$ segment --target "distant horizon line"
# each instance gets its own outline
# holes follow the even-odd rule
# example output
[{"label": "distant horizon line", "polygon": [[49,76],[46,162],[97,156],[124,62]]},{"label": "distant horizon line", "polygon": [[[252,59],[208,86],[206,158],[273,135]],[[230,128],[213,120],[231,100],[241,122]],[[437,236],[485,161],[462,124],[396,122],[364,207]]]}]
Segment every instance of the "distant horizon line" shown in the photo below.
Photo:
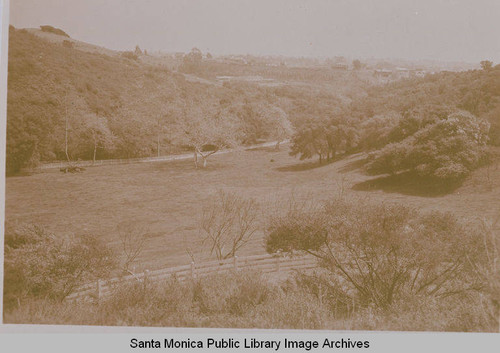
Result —
[{"label": "distant horizon line", "polygon": [[[447,60],[431,58],[413,58],[391,57],[364,56],[342,55],[337,54],[328,56],[324,55],[312,56],[314,55],[302,55],[298,56],[290,54],[260,54],[244,53],[228,52],[224,53],[211,51],[206,48],[204,52],[200,47],[195,45],[186,51],[170,49],[154,49],[142,47],[140,44],[135,44],[141,48],[141,50],[154,53],[155,52],[170,54],[177,54],[181,53],[186,54],[195,48],[199,49],[204,54],[209,53],[213,56],[217,56],[221,57],[226,56],[247,56],[262,57],[279,58],[302,59],[314,59],[325,60],[339,58],[349,59],[351,61],[356,60],[368,60],[381,62],[386,61],[400,61],[409,63],[426,62],[429,64],[441,64],[462,65],[479,66],[482,60],[487,60],[492,61],[494,65],[499,63],[495,63],[491,58],[484,58],[478,62],[474,62],[461,60]],[[62,28],[47,24],[41,24],[37,27],[16,27],[11,23],[8,25],[13,27],[17,30],[36,30],[42,32],[41,26],[50,26],[57,29],[60,29],[69,35],[70,39],[84,43],[100,47],[109,50],[119,52],[134,51],[135,48],[118,49],[109,47],[104,45],[86,41],[73,37]],[[51,32],[43,32],[47,33]]]}]

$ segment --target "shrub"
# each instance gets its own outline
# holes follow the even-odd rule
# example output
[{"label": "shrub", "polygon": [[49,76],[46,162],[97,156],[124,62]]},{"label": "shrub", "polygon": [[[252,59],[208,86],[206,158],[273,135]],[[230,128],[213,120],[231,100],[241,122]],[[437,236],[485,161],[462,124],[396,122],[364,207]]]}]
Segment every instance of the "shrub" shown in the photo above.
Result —
[{"label": "shrub", "polygon": [[260,274],[255,272],[247,272],[243,273],[234,273],[210,276],[199,279],[194,283],[193,292],[194,303],[198,308],[200,313],[207,315],[226,314],[230,314],[236,316],[241,316],[247,313],[248,311],[266,301],[270,291],[269,287],[265,282]]},{"label": "shrub", "polygon": [[102,300],[99,305],[98,316],[99,323],[105,325],[107,324],[135,326],[154,326],[158,325],[179,326],[183,326],[188,318],[192,306],[193,296],[192,286],[189,284],[182,284],[175,277],[161,282],[150,282],[142,283],[136,282],[119,286],[113,290],[111,296]]},{"label": "shrub", "polygon": [[72,42],[68,40],[64,40],[62,43],[63,47],[68,48],[73,48],[74,46],[73,42]]},{"label": "shrub", "polygon": [[127,59],[138,61],[138,57],[134,52],[130,51],[126,51],[121,53],[121,56]]},{"label": "shrub", "polygon": [[67,37],[69,38],[70,37],[67,33],[60,29],[49,25],[42,25],[40,27],[43,32],[46,32],[55,34]]},{"label": "shrub", "polygon": [[413,295],[436,296],[441,297],[480,289],[481,285],[472,272],[471,263],[480,263],[483,253],[478,246],[480,239],[477,227],[462,224],[453,215],[436,212],[428,214],[420,214],[415,210],[399,205],[374,205],[358,202],[338,200],[326,204],[322,213],[306,214],[300,218],[310,220],[301,227],[296,227],[297,217],[280,219],[271,224],[266,240],[268,252],[279,250],[302,250],[310,253],[318,258],[322,267],[329,271],[331,275],[347,284],[346,290],[355,293],[355,299],[364,305],[372,304],[378,307],[388,307],[395,301]]},{"label": "shrub", "polygon": [[12,309],[16,304],[20,305],[23,300],[29,298],[46,298],[61,300],[71,293],[76,286],[94,278],[104,276],[112,266],[113,262],[112,255],[98,239],[92,236],[80,236],[73,239],[58,237],[47,232],[44,228],[37,226],[32,226],[16,230],[8,229],[6,236],[4,298],[5,309]]},{"label": "shrub", "polygon": [[372,154],[366,170],[371,174],[381,174],[388,173],[393,174],[408,171],[414,172],[421,177],[430,177],[440,181],[451,181],[463,179],[473,170],[480,166],[484,154],[488,137],[489,124],[464,111],[449,115],[446,119],[440,120],[433,124],[429,124],[414,134],[398,143],[391,143],[378,152]]},{"label": "shrub", "polygon": [[248,319],[253,327],[259,327],[268,329],[272,328],[291,329],[322,329],[329,328],[329,324],[332,318],[331,313],[327,307],[321,305],[319,301],[309,292],[298,288],[292,291],[286,291],[279,289],[273,292],[267,301],[255,309]]}]

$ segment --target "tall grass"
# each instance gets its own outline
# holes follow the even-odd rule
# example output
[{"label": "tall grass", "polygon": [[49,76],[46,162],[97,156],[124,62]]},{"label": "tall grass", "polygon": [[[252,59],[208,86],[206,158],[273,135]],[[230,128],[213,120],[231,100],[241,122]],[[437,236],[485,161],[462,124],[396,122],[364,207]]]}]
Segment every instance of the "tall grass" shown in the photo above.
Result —
[{"label": "tall grass", "polygon": [[455,297],[449,300],[425,297],[414,298],[410,301],[400,300],[387,311],[373,306],[353,306],[344,292],[325,277],[315,283],[311,282],[311,274],[299,275],[280,284],[273,284],[257,272],[236,272],[220,274],[182,283],[173,278],[159,283],[136,283],[117,287],[110,296],[98,302],[83,302],[77,303],[59,302],[48,299],[35,299],[25,302],[22,306],[4,314],[4,323],[127,326],[193,327],[217,327],[283,329],[385,330],[426,331],[496,331],[498,323],[487,315],[481,296],[472,294],[462,298]]}]

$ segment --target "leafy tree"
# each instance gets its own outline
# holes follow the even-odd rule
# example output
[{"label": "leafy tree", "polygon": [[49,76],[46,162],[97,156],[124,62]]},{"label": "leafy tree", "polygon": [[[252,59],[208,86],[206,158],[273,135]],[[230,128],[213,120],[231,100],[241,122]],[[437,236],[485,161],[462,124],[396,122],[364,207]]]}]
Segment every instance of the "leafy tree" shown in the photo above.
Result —
[{"label": "leafy tree", "polygon": [[493,66],[493,62],[488,60],[485,60],[480,62],[481,68],[484,70],[490,70]]},{"label": "leafy tree", "polygon": [[361,69],[362,65],[360,61],[357,59],[356,59],[352,61],[353,68],[356,70],[357,70]]},{"label": "leafy tree", "polygon": [[189,53],[183,56],[181,69],[186,72],[196,72],[199,67],[203,59],[203,55],[201,51],[197,48],[193,48]]},{"label": "leafy tree", "polygon": [[300,126],[292,137],[292,143],[290,155],[294,156],[299,155],[300,160],[308,159],[317,155],[320,163],[325,159],[329,150],[328,147],[327,134],[325,126],[319,122],[312,120],[310,120]]},{"label": "leafy tree", "polygon": [[154,151],[158,158],[161,154],[162,145],[169,143],[175,118],[182,116],[179,102],[176,101],[175,91],[170,88],[166,88],[155,84],[148,88],[152,93],[143,98],[142,94],[139,98],[133,99],[123,105],[121,110],[123,115],[127,117],[127,120],[133,120],[138,119],[137,124],[141,125],[141,135],[144,141],[141,148],[146,155],[152,146],[153,140],[155,146]]},{"label": "leafy tree", "polygon": [[395,128],[399,125],[401,119],[402,119],[401,115],[395,112],[387,112],[387,113],[374,116],[362,121],[360,127],[361,132],[360,135],[360,148],[365,151],[382,148],[390,142],[393,137]]},{"label": "leafy tree", "polygon": [[293,128],[291,123],[288,118],[288,115],[281,108],[274,106],[265,105],[261,106],[257,109],[257,113],[261,121],[261,125],[264,132],[266,138],[276,141],[276,149],[279,149],[280,143],[293,135]]}]

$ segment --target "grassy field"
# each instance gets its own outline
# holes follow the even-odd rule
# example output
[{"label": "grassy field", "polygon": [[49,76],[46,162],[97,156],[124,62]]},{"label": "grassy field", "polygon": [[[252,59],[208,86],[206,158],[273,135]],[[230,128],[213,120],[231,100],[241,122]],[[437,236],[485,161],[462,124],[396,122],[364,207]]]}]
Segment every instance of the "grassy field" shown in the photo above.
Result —
[{"label": "grassy field", "polygon": [[[262,229],[267,214],[279,208],[278,201],[288,198],[292,194],[302,198],[311,198],[318,201],[343,194],[350,197],[367,198],[384,202],[399,202],[424,210],[436,209],[453,212],[464,217],[496,217],[500,210],[500,168],[493,166],[478,170],[459,187],[447,194],[434,196],[419,185],[414,185],[403,179],[396,180],[367,177],[360,168],[362,156],[353,156],[337,162],[321,166],[311,162],[301,162],[289,156],[287,145],[280,150],[262,149],[235,152],[211,157],[207,169],[195,169],[192,161],[183,161],[95,167],[91,167],[78,174],[63,174],[56,170],[28,176],[9,177],[6,181],[6,220],[9,225],[40,224],[56,234],[95,234],[104,239],[121,256],[120,242],[117,229],[119,225],[148,229],[148,242],[136,264],[136,271],[186,264],[191,261],[187,250],[192,250],[197,261],[205,260],[209,255],[201,247],[198,228],[202,206],[220,189],[235,192],[243,196],[256,198],[262,210]],[[263,230],[242,250],[241,255],[264,253]]]}]

